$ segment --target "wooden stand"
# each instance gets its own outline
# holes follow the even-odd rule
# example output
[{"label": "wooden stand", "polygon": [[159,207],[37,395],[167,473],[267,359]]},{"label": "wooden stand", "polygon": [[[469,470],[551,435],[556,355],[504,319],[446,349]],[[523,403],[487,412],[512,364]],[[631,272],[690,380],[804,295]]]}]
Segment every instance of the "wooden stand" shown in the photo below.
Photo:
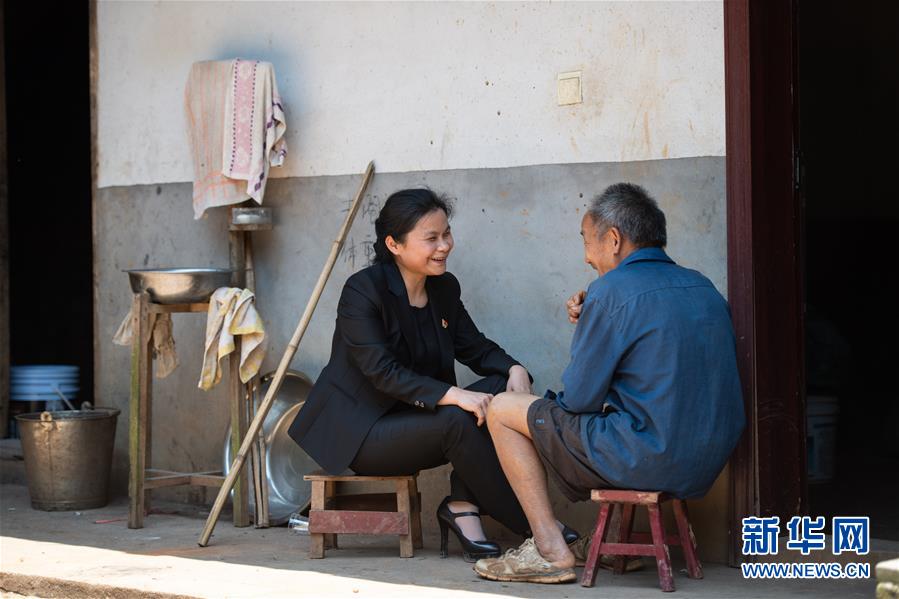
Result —
[{"label": "wooden stand", "polygon": [[[272,229],[272,223],[256,224],[236,224],[232,222],[229,227],[229,255],[230,265],[233,270],[232,286],[243,287],[256,294],[256,282],[251,231],[266,231]],[[268,481],[266,470],[266,448],[264,431],[260,428],[251,450],[251,470],[253,479],[255,515],[254,513],[255,528],[267,528],[270,524],[269,512]],[[243,437],[247,429],[247,422],[254,418],[258,407],[255,402],[258,385],[258,374],[245,385],[246,392],[238,389],[238,393],[245,393],[250,400],[240,414],[234,414],[235,407],[232,403],[232,430],[235,430],[234,419],[243,417],[240,436],[231,436],[231,456],[237,456]],[[235,490],[246,480],[246,474],[242,473],[236,484]],[[231,362],[232,372],[238,372],[239,362]],[[240,387],[239,377],[232,376],[232,383]],[[232,359],[237,359],[239,350],[232,354]]]},{"label": "wooden stand", "polygon": [[[151,302],[147,293],[134,294],[132,311],[133,327],[129,429],[130,444],[129,507],[128,528],[142,528],[144,515],[150,510],[150,491],[155,488],[188,485],[221,487],[225,479],[221,471],[196,472],[184,473],[151,468],[152,394],[152,331],[157,315],[167,313],[208,313],[208,303],[164,305]],[[244,389],[239,378],[240,341],[238,337],[236,350],[229,357],[229,397],[232,431],[232,447],[240,447],[247,423],[247,411]],[[240,527],[249,525],[246,472],[242,472],[234,487],[233,502],[233,525]]]},{"label": "wooden stand", "polygon": [[[320,471],[304,476],[304,480],[311,481],[312,489],[309,523],[310,543],[309,558],[324,558],[325,548],[337,548],[337,534],[350,534],[398,535],[400,540],[400,556],[408,558],[414,556],[414,549],[423,547],[421,527],[420,498],[417,487],[417,474],[406,476],[332,476]],[[382,494],[366,494],[343,496],[337,494],[337,483],[349,481],[392,484],[394,495],[385,498]],[[383,508],[386,499],[396,508],[390,512]]]}]

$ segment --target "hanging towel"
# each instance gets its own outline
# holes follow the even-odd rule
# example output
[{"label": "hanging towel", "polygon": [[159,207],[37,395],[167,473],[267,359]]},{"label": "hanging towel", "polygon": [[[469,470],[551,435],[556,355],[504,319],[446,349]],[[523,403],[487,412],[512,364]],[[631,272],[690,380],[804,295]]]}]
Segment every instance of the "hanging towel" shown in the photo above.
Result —
[{"label": "hanging towel", "polygon": [[[161,379],[166,377],[179,366],[173,334],[172,318],[170,314],[149,314],[155,366],[155,377]],[[113,338],[113,343],[124,346],[132,345],[133,335],[133,307],[121,323]]]},{"label": "hanging towel", "polygon": [[239,203],[248,199],[245,182],[228,178],[222,172],[222,150],[224,143],[225,101],[230,85],[232,61],[201,61],[192,65],[185,92],[185,107],[194,168],[193,197],[194,218],[200,219],[208,208]]},{"label": "hanging towel", "polygon": [[261,205],[270,166],[281,166],[287,151],[285,138],[286,125],[280,96],[278,92],[273,64],[266,62],[234,59],[231,69],[231,83],[225,101],[225,143],[222,154],[223,174],[228,177],[246,181],[246,194]]},{"label": "hanging towel", "polygon": [[[261,204],[270,166],[281,166],[286,152],[285,132],[286,126],[272,64],[234,59],[225,61],[205,61],[192,64],[185,92],[185,107],[194,168],[193,203],[194,217],[199,220],[208,208],[240,203],[251,197]],[[235,158],[232,164],[232,150]]]},{"label": "hanging towel", "polygon": [[258,373],[266,351],[262,344],[265,337],[264,323],[254,307],[255,295],[247,289],[223,287],[216,290],[210,298],[208,313],[204,356],[199,388],[209,390],[220,382],[222,376],[219,361],[235,350],[234,335],[242,335],[240,362],[240,380],[245,383]]}]

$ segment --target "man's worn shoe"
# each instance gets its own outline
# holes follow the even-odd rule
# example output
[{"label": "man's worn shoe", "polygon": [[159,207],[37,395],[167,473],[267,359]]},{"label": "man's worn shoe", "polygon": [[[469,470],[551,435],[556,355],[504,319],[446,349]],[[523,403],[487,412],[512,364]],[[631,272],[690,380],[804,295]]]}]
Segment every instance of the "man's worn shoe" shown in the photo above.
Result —
[{"label": "man's worn shoe", "polygon": [[561,583],[576,581],[577,577],[573,568],[556,568],[541,556],[532,538],[524,541],[520,547],[508,550],[505,554],[497,558],[488,558],[479,560],[473,567],[477,574],[486,579],[508,582]]},{"label": "man's worn shoe", "polygon": [[[576,560],[576,566],[580,567],[584,566],[589,550],[591,537],[585,535],[568,545]],[[644,565],[641,557],[625,557],[625,571],[629,572],[642,569]],[[609,555],[601,555],[599,561],[599,567],[610,570],[614,569],[615,556]]]}]

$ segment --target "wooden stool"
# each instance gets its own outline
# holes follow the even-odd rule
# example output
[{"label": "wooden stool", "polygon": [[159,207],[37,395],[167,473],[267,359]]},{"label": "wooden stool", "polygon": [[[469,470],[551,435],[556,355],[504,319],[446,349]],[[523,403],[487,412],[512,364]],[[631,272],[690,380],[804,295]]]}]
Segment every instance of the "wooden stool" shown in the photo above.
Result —
[{"label": "wooden stool", "polygon": [[[331,476],[320,470],[304,476],[304,480],[311,481],[312,487],[311,503],[309,515],[309,531],[311,540],[309,558],[323,558],[326,545],[337,549],[337,534],[400,535],[400,557],[413,557],[414,548],[423,548],[421,528],[421,504],[417,486],[417,474],[402,476]],[[351,481],[377,483],[391,483],[395,486],[392,494],[375,494],[337,495],[337,483]],[[394,511],[382,511],[388,507],[394,507]]]},{"label": "wooden stool", "polygon": [[[624,572],[626,556],[655,556],[661,589],[666,592],[675,591],[668,545],[679,545],[683,548],[689,578],[703,579],[702,567],[696,554],[696,542],[687,514],[687,509],[684,501],[661,492],[651,492],[627,490],[592,490],[591,500],[600,503],[600,509],[585,565],[581,583],[584,587],[592,587],[595,582],[599,555],[616,555],[614,572],[619,574]],[[605,542],[604,537],[607,532],[607,523],[616,504],[622,509],[619,530],[619,541],[615,543]],[[661,504],[671,500],[678,530],[678,535],[666,535],[661,515]],[[633,533],[632,528],[635,506],[646,506],[648,513],[651,533]]]}]

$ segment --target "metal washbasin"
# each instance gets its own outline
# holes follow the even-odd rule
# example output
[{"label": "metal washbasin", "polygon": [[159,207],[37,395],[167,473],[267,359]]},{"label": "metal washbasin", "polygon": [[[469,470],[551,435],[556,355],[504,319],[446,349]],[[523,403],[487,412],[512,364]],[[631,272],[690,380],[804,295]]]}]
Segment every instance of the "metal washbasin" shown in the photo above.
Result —
[{"label": "metal washbasin", "polygon": [[163,304],[200,303],[208,301],[212,293],[217,289],[224,286],[230,286],[233,270],[218,268],[186,268],[127,269],[132,290],[135,294],[146,290],[153,302]]},{"label": "metal washbasin", "polygon": [[[267,449],[265,457],[269,504],[269,517],[271,525],[279,525],[287,522],[291,514],[304,508],[311,498],[311,484],[303,479],[304,475],[320,468],[288,435],[288,430],[297,414],[303,406],[313,385],[308,376],[301,372],[288,370],[262,426]],[[226,476],[229,472],[234,460],[230,440],[231,430],[229,425],[224,441],[223,470]],[[260,402],[270,387],[275,373],[270,372],[260,378],[260,386],[257,398]],[[251,515],[255,508],[255,496],[252,477],[248,477],[248,500]]]}]

